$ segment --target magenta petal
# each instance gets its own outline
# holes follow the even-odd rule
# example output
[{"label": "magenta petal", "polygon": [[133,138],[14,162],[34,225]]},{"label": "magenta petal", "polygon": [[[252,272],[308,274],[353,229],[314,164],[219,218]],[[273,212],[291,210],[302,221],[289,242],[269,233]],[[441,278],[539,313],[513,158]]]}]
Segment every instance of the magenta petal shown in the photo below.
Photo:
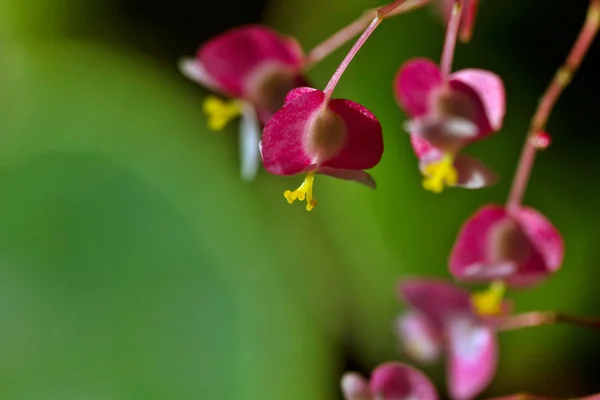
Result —
[{"label": "magenta petal", "polygon": [[261,143],[261,152],[264,166],[267,171],[276,175],[294,175],[310,169],[316,162],[307,152],[304,145],[305,134],[312,117],[324,104],[325,96],[323,92],[315,90],[293,98],[293,100],[287,103],[277,112],[273,116],[264,128]]},{"label": "magenta petal", "polygon": [[296,98],[302,95],[316,91],[317,91],[317,89],[310,87],[297,87],[289,92],[286,97],[285,100],[286,104],[292,101]]},{"label": "magenta petal", "polygon": [[371,375],[370,386],[371,391],[375,399],[390,400],[407,400],[411,399],[428,400],[437,400],[438,398],[435,388],[427,376],[418,370],[405,364],[394,362],[389,362],[381,365],[376,368]]},{"label": "magenta petal", "polygon": [[480,161],[474,158],[463,155],[458,155],[454,162],[454,167],[456,168],[458,175],[458,181],[457,186],[469,189],[477,189],[495,184],[498,180],[497,174]]},{"label": "magenta petal", "polygon": [[222,90],[233,97],[244,97],[244,87],[246,78],[259,67],[267,63],[275,63],[296,71],[301,65],[303,56],[300,47],[294,39],[280,35],[266,27],[258,25],[251,25],[232,29],[208,41],[198,50],[197,59],[202,65],[213,81],[218,83]]},{"label": "magenta petal", "polygon": [[432,61],[427,59],[417,58],[409,61],[402,65],[396,75],[394,83],[394,90],[397,100],[400,105],[411,118],[427,114],[430,106],[430,98],[431,94],[434,90],[442,85],[442,76],[438,66]]},{"label": "magenta petal", "polygon": [[465,317],[458,317],[449,323],[448,327],[449,355],[447,380],[450,395],[453,400],[472,400],[485,389],[494,377],[497,367],[498,348],[496,336],[492,328],[482,324],[473,318]]},{"label": "magenta petal", "polygon": [[417,362],[427,364],[432,363],[438,360],[441,354],[443,345],[442,342],[443,333],[437,330],[430,319],[419,312],[409,311],[398,317],[395,324],[395,331],[404,350],[404,353]]},{"label": "magenta petal", "polygon": [[428,160],[436,160],[442,157],[442,152],[438,149],[434,147],[426,140],[417,136],[412,136],[411,134],[410,141],[411,139],[411,144],[416,155],[419,160],[425,158]]},{"label": "magenta petal", "polygon": [[457,80],[467,85],[476,92],[481,100],[487,120],[494,131],[498,131],[502,125],[506,110],[505,99],[505,89],[502,79],[494,73],[486,70],[476,69],[464,69],[451,74],[451,80]]},{"label": "magenta petal", "polygon": [[470,293],[450,283],[438,279],[414,278],[402,280],[398,287],[398,291],[401,298],[413,307],[418,310],[431,320],[435,325],[435,329],[441,330],[448,318],[456,314],[471,313]]},{"label": "magenta petal", "polygon": [[363,106],[350,100],[340,99],[332,99],[327,107],[344,120],[346,131],[346,135],[343,147],[336,156],[322,163],[322,167],[330,167],[340,169],[347,169],[360,170],[369,169],[378,164],[381,159],[383,152],[383,138],[381,125],[374,115],[367,109]]},{"label": "magenta petal", "polygon": [[345,180],[355,181],[371,188],[376,188],[376,183],[373,177],[368,173],[364,171],[360,170],[352,170],[338,169],[327,167],[322,167],[317,170],[318,173],[326,175]]}]

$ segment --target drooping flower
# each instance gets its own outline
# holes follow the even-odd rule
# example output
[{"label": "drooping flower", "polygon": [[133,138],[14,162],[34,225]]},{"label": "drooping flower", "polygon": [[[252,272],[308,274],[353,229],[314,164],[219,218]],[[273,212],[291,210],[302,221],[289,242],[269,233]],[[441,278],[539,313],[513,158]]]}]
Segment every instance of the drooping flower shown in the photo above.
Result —
[{"label": "drooping flower", "polygon": [[294,175],[307,173],[306,178],[300,187],[293,191],[287,190],[284,195],[290,204],[296,200],[307,201],[306,209],[310,211],[317,205],[312,193],[315,174],[320,173],[347,180],[353,180],[371,187],[375,187],[375,180],[364,170],[374,167],[380,161],[383,151],[383,142],[381,125],[372,113],[360,104],[345,99],[331,99],[323,92],[313,88],[304,87],[295,89],[288,94],[284,105],[271,119],[265,127],[260,145],[263,163],[267,171],[276,175]]},{"label": "drooping flower", "polygon": [[[407,354],[416,361],[429,363],[435,361],[444,350],[447,357],[447,385],[451,398],[455,400],[468,400],[474,398],[489,385],[496,371],[498,352],[496,333],[491,322],[477,313],[474,307],[472,297],[469,292],[444,281],[433,279],[407,279],[399,284],[399,297],[409,305],[409,309],[397,319],[397,334]],[[503,303],[503,309],[508,310],[507,305]]]},{"label": "drooping flower", "polygon": [[512,286],[530,286],[538,283],[561,267],[564,253],[564,243],[560,233],[545,216],[535,209],[522,206],[510,211],[506,207],[499,205],[485,205],[464,223],[454,245],[450,256],[449,267],[452,274],[458,279],[466,281],[481,282],[501,280]]},{"label": "drooping flower", "polygon": [[356,373],[347,373],[343,376],[341,384],[345,400],[437,400],[438,396],[435,388],[428,378],[420,371],[408,365],[397,362],[388,362],[378,366],[373,372],[368,382],[360,375]]},{"label": "drooping flower", "polygon": [[204,43],[198,50],[195,58],[183,58],[180,63],[180,68],[184,75],[211,90],[233,100],[227,101],[211,95],[204,102],[204,110],[208,117],[209,127],[213,130],[222,130],[232,118],[241,116],[240,137],[241,175],[246,180],[252,180],[255,176],[260,163],[258,146],[261,128],[282,105],[288,92],[296,87],[307,85],[301,74],[303,59],[303,52],[296,40],[279,34],[266,27],[257,24],[232,29]]},{"label": "drooping flower", "polygon": [[497,181],[496,174],[476,159],[460,154],[463,147],[475,141],[482,139],[499,130],[502,124],[505,112],[505,94],[502,80],[494,73],[478,69],[466,69],[455,72],[444,78],[438,66],[432,61],[425,59],[413,59],[404,64],[397,73],[394,84],[396,98],[399,104],[412,119],[405,125],[411,136],[411,142],[420,164],[420,168],[424,176],[423,187],[438,194],[446,186],[458,186],[468,188],[478,188],[490,185]]}]

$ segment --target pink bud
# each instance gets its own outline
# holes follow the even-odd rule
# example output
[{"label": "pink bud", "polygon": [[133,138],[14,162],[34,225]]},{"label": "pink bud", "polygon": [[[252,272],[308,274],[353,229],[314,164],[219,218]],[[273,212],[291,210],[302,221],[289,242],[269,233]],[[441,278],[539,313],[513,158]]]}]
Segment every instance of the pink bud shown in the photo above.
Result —
[{"label": "pink bud", "polygon": [[434,387],[428,378],[421,372],[405,364],[394,362],[388,362],[379,366],[373,371],[370,382],[370,389],[375,399],[390,400],[409,400],[413,399],[426,400],[437,400],[438,396]]},{"label": "pink bud", "polygon": [[549,133],[541,131],[542,132],[535,132],[529,139],[532,146],[539,150],[544,150],[549,147],[552,141],[552,138]]}]

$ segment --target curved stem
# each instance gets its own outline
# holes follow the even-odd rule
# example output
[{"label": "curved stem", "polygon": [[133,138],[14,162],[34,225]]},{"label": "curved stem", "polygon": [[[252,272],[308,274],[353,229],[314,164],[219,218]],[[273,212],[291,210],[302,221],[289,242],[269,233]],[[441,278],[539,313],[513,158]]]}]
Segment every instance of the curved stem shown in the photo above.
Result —
[{"label": "curved stem", "polygon": [[446,35],[440,66],[441,73],[445,80],[450,73],[452,66],[458,34],[462,12],[462,0],[455,0],[449,21],[448,22]]},{"label": "curved stem", "polygon": [[507,317],[499,321],[498,330],[503,331],[515,330],[517,329],[562,323],[566,323],[600,331],[600,318],[594,317],[571,315],[554,311],[533,311]]},{"label": "curved stem", "polygon": [[[366,28],[377,13],[380,8],[375,8],[367,11],[360,17],[328,38],[324,41],[313,48],[307,55],[304,60],[303,69],[308,69],[316,64],[343,45],[349,40],[362,32]],[[416,9],[428,4],[433,0],[408,0],[408,1],[389,13],[387,17],[399,15]]]},{"label": "curved stem", "polygon": [[537,109],[532,119],[531,124],[519,161],[507,203],[509,212],[519,207],[522,201],[536,156],[536,149],[531,139],[537,133],[544,130],[549,117],[557,100],[569,83],[582,62],[598,32],[600,25],[600,0],[590,0],[585,22],[565,62],[557,72],[540,101]]},{"label": "curved stem", "polygon": [[395,0],[395,1],[383,7],[376,11],[376,16],[362,34],[357,40],[339,66],[331,78],[324,90],[326,101],[330,98],[336,85],[350,63],[369,37],[375,30],[383,20],[385,18],[389,15],[397,8],[406,2],[408,0]]}]

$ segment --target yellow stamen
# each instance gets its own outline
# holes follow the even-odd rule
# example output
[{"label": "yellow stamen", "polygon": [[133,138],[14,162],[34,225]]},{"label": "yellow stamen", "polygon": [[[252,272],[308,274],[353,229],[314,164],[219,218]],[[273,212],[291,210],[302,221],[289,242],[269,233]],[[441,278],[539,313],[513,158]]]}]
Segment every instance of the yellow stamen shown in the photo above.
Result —
[{"label": "yellow stamen", "polygon": [[471,294],[471,302],[474,309],[481,316],[501,315],[504,295],[506,291],[506,285],[501,281],[495,281],[490,284],[489,289]]},{"label": "yellow stamen", "polygon": [[223,129],[227,124],[230,121],[242,113],[242,107],[240,102],[236,100],[229,101],[225,101],[215,96],[209,96],[204,100],[203,109],[208,118],[208,125],[211,130],[218,131]]},{"label": "yellow stamen", "polygon": [[310,211],[317,205],[317,200],[312,198],[312,193],[314,181],[315,171],[307,172],[307,175],[303,182],[297,189],[293,191],[287,190],[284,192],[284,196],[287,200],[290,205],[296,200],[303,201],[306,199],[306,210]]},{"label": "yellow stamen", "polygon": [[439,193],[443,190],[445,186],[456,186],[458,179],[458,174],[453,165],[454,158],[450,155],[444,155],[440,160],[429,164],[424,167],[423,172],[425,178],[423,181],[423,187],[427,190],[431,191],[435,193]]}]

